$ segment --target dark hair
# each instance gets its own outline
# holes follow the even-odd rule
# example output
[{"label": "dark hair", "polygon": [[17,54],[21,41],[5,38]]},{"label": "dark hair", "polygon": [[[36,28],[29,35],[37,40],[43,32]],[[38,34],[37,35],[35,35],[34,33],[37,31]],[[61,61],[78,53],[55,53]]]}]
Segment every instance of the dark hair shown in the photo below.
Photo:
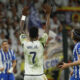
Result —
[{"label": "dark hair", "polygon": [[2,44],[5,42],[9,43],[8,42],[7,38],[6,40],[5,38],[2,42]]},{"label": "dark hair", "polygon": [[80,41],[80,29],[74,29],[73,34],[73,39],[78,42]]},{"label": "dark hair", "polygon": [[29,30],[29,37],[33,39],[33,38],[37,38],[38,36],[38,28],[36,27],[31,27]]}]

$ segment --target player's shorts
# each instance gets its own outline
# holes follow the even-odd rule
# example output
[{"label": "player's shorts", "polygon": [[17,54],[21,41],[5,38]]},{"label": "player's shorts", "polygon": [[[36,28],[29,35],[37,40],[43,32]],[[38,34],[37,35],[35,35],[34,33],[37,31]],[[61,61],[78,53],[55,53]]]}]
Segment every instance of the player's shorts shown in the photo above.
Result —
[{"label": "player's shorts", "polygon": [[14,74],[12,73],[8,73],[6,77],[7,77],[7,80],[15,80]]},{"label": "player's shorts", "polygon": [[10,74],[6,73],[1,73],[0,76],[0,80],[15,80],[15,78],[13,74],[11,72]]},{"label": "player's shorts", "polygon": [[36,76],[30,75],[26,75],[24,76],[24,80],[47,80],[47,78],[45,74],[41,75],[34,75]]},{"label": "player's shorts", "polygon": [[4,73],[0,73],[0,80],[6,80],[6,75]]}]

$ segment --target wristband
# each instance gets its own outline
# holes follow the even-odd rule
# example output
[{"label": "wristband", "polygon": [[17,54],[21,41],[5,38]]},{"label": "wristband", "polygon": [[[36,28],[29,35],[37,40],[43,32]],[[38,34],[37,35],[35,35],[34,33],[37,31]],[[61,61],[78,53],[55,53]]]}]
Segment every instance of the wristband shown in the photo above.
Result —
[{"label": "wristband", "polygon": [[13,72],[13,67],[11,67],[8,72],[11,73]]},{"label": "wristband", "polygon": [[24,20],[25,22],[26,16],[22,15],[21,20]]}]

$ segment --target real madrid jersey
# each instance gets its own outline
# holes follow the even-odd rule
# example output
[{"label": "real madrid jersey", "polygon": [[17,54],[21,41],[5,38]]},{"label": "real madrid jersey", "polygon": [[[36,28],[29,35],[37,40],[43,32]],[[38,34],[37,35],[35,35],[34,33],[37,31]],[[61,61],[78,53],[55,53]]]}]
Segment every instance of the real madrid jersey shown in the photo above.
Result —
[{"label": "real madrid jersey", "polygon": [[48,36],[45,32],[44,34],[40,39],[40,40],[33,41],[29,41],[26,36],[25,34],[21,34],[20,37],[21,44],[23,45],[25,60],[25,74],[30,75],[36,75],[43,74],[44,73],[43,68],[43,59],[44,47],[43,47],[45,44],[48,38]]}]

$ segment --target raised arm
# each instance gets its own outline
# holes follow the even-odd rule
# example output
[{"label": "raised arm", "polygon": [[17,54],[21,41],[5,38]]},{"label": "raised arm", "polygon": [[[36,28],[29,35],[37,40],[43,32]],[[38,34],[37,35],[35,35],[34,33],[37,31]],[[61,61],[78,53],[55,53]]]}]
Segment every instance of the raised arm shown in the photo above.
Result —
[{"label": "raised arm", "polygon": [[50,18],[51,8],[48,4],[44,4],[43,7],[43,9],[46,15],[46,27],[45,32],[40,39],[40,41],[43,45],[44,46],[45,46],[48,39],[49,30],[50,26]]},{"label": "raised arm", "polygon": [[[80,65],[80,58],[79,58],[79,60],[76,61],[71,63],[64,63],[63,64],[58,66],[60,69],[65,69],[69,67],[73,67],[74,66]],[[79,56],[80,57],[80,56]]]},{"label": "raised arm", "polygon": [[24,28],[24,24],[26,17],[29,13],[29,9],[28,11],[29,7],[25,6],[22,11],[22,14],[20,22],[20,33],[24,33],[23,28]]},{"label": "raised arm", "polygon": [[50,7],[47,3],[43,5],[43,9],[46,15],[46,27],[45,31],[48,35],[49,34],[50,24],[50,19],[51,9],[51,5]]},{"label": "raised arm", "polygon": [[16,57],[14,51],[10,51],[13,53],[12,56],[12,64],[11,68],[6,72],[11,73],[12,73],[14,69],[16,66]]}]

